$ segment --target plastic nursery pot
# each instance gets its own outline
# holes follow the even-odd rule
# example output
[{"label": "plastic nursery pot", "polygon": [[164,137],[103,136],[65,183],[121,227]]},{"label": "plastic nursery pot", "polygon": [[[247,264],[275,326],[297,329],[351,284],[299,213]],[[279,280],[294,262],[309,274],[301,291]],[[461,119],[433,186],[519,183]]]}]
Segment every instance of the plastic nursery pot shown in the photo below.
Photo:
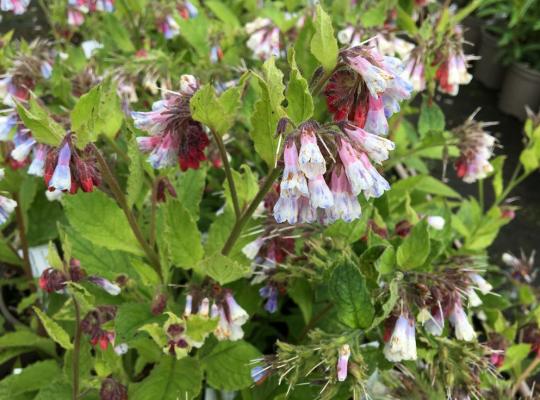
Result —
[{"label": "plastic nursery pot", "polygon": [[530,68],[526,65],[521,63],[513,63],[507,72],[503,82],[499,100],[499,109],[505,113],[515,116],[522,120],[526,119],[525,105],[529,106],[533,110],[537,110],[540,106],[540,72]]},{"label": "plastic nursery pot", "polygon": [[468,15],[463,21],[465,45],[465,50],[478,52],[481,44],[482,26],[483,21],[479,18],[474,16]]},{"label": "plastic nursery pot", "polygon": [[479,54],[478,54],[481,58],[476,63],[474,75],[485,87],[492,89],[500,89],[502,85],[502,81],[504,76],[505,70],[504,66],[500,62],[498,57],[499,49],[497,37],[485,31],[485,29],[481,29],[481,42]]}]

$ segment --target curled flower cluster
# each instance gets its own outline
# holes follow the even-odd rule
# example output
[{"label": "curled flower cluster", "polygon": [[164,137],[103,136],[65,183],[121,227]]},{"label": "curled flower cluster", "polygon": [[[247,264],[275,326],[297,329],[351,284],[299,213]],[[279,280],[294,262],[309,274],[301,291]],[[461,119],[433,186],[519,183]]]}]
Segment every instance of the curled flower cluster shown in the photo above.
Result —
[{"label": "curled flower cluster", "polygon": [[493,153],[496,142],[495,138],[486,132],[485,128],[494,124],[494,123],[475,121],[474,117],[478,111],[477,109],[461,126],[451,130],[458,139],[457,145],[461,153],[455,163],[456,173],[464,182],[471,183],[484,178],[494,170],[489,161]]},{"label": "curled flower cluster", "polygon": [[45,161],[43,174],[45,182],[50,192],[60,191],[75,194],[80,187],[85,192],[91,192],[101,181],[101,176],[97,168],[96,161],[92,153],[91,147],[87,147],[82,151],[77,150],[73,143],[73,138],[71,134],[67,134],[59,148],[55,148],[48,151]]},{"label": "curled flower cluster", "polygon": [[81,328],[82,332],[90,336],[90,341],[93,346],[99,345],[102,350],[106,350],[109,344],[114,345],[116,335],[114,331],[102,329],[104,325],[114,320],[116,316],[117,310],[116,306],[108,305],[102,305],[91,311],[85,316],[81,322]]},{"label": "curled flower cluster", "polygon": [[178,161],[180,168],[184,171],[190,168],[196,169],[200,167],[200,162],[206,160],[204,150],[210,142],[200,123],[192,119],[189,102],[192,96],[200,88],[197,80],[192,75],[184,75],[180,78],[181,83],[180,94],[168,94],[164,99],[153,103],[151,112],[131,112],[136,127],[150,133],[151,136],[139,137],[137,139],[140,151],[150,154],[148,162],[156,169],[175,165]]},{"label": "curled flower cluster", "polygon": [[247,24],[245,28],[247,32],[250,36],[247,42],[247,47],[252,50],[254,59],[266,60],[272,56],[278,57],[280,54],[280,31],[269,18],[258,18]]},{"label": "curled flower cluster", "polygon": [[[340,131],[332,131],[328,134],[312,121],[308,121],[300,126],[296,133],[289,135],[286,140],[284,152],[284,169],[280,189],[280,196],[274,207],[274,217],[278,223],[287,222],[294,224],[298,222],[309,223],[319,220],[324,223],[331,223],[339,219],[351,221],[360,217],[361,209],[357,197],[361,192],[367,198],[380,196],[391,187],[369,160],[380,163],[388,158],[388,152],[394,149],[394,143],[389,140],[370,133],[349,122],[338,123]],[[320,144],[325,150],[332,164],[331,171],[327,174],[327,161],[321,152]],[[330,188],[325,178],[325,174],[329,175]],[[300,151],[297,150],[296,141],[300,141]]]}]

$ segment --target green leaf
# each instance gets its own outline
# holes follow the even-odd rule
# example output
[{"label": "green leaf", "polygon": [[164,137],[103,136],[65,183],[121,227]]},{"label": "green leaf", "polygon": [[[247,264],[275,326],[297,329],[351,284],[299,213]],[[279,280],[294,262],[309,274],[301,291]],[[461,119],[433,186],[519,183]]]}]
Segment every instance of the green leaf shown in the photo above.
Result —
[{"label": "green leaf", "polygon": [[64,197],[62,202],[65,208],[70,225],[86,239],[95,244],[106,248],[110,250],[122,250],[139,256],[145,254],[139,245],[122,211],[111,198],[99,191],[93,191],[93,192]]},{"label": "green leaf", "polygon": [[0,349],[4,350],[14,348],[36,348],[48,354],[52,355],[56,354],[54,342],[48,338],[43,338],[28,330],[20,330],[18,331],[10,332],[6,333],[0,337]]},{"label": "green leaf", "polygon": [[236,111],[240,104],[240,87],[233,87],[227,90],[218,98],[212,85],[206,84],[197,91],[190,100],[190,106],[193,119],[194,119],[204,124],[219,135],[223,135],[233,126],[235,119]]},{"label": "green leaf", "polygon": [[336,65],[339,51],[337,41],[335,37],[331,19],[329,15],[324,11],[320,5],[317,5],[315,24],[315,29],[316,31],[311,42],[311,51],[312,53],[322,65],[324,69],[328,72],[332,71]]},{"label": "green leaf", "polygon": [[[244,209],[255,196],[259,189],[258,179],[251,168],[244,163],[241,167],[241,172],[232,169],[232,173],[235,184],[237,195],[240,205],[240,209]],[[227,201],[227,205],[232,207],[232,199],[228,182],[225,183],[225,194]]]},{"label": "green leaf", "polygon": [[119,98],[117,94],[116,84],[109,78],[93,88],[87,93],[80,97],[71,113],[72,131],[77,134],[76,146],[82,150],[88,143],[96,141],[100,134],[113,138],[122,126],[124,115],[122,111]]},{"label": "green leaf", "polygon": [[218,318],[213,318],[203,317],[195,314],[190,316],[186,320],[186,335],[190,338],[197,342],[201,342],[205,339],[207,335],[215,330],[218,324],[219,320]]},{"label": "green leaf", "polygon": [[371,324],[374,314],[374,308],[371,300],[371,296],[366,284],[365,279],[356,266],[349,262],[345,262],[336,267],[333,272],[329,284],[330,294],[337,309],[337,315],[339,320],[346,325],[352,328],[366,328]]},{"label": "green leaf", "polygon": [[497,157],[491,161],[494,171],[493,179],[492,183],[494,191],[496,198],[497,198],[502,194],[504,185],[503,180],[503,168],[506,157],[501,155]]},{"label": "green leaf", "polygon": [[151,312],[151,305],[148,303],[124,303],[118,308],[118,312],[115,321],[115,330],[118,343],[127,342],[134,338],[138,331],[142,326],[163,320],[161,316],[156,317]]},{"label": "green leaf", "polygon": [[169,199],[165,204],[161,206],[160,211],[164,213],[165,230],[164,235],[169,247],[169,253],[171,258],[175,265],[184,268],[190,268],[202,259],[204,251],[201,242],[201,236],[196,223],[191,215],[177,199]]},{"label": "green leaf", "polygon": [[129,254],[119,251],[112,251],[104,247],[95,245],[73,229],[65,227],[69,243],[71,246],[72,256],[80,261],[83,268],[90,275],[94,275],[101,276],[108,279],[113,280],[122,274],[132,277],[138,276],[133,269]]},{"label": "green leaf", "polygon": [[410,233],[399,247],[397,253],[397,262],[400,267],[405,270],[415,269],[423,265],[430,253],[430,245],[429,234],[426,221],[423,220],[414,226]]},{"label": "green leaf", "polygon": [[190,213],[195,220],[198,220],[200,212],[199,205],[202,197],[206,182],[206,176],[207,172],[205,168],[199,168],[198,170],[190,169],[181,174],[178,174],[174,186],[177,193],[177,199]]},{"label": "green leaf", "polygon": [[117,18],[113,13],[104,13],[102,16],[104,23],[105,34],[104,39],[105,43],[114,43],[114,46],[126,53],[134,53],[136,49],[131,41],[129,32],[126,28],[124,23]]},{"label": "green leaf", "polygon": [[195,398],[201,391],[202,372],[198,361],[193,358],[187,357],[177,360],[173,357],[163,357],[161,361],[152,371],[148,377],[139,383],[134,384],[130,386],[129,397],[130,400],[187,400]]},{"label": "green leaf", "polygon": [[16,106],[17,111],[25,126],[31,131],[34,138],[40,143],[46,144],[55,147],[61,143],[65,135],[65,132],[61,125],[54,121],[50,116],[47,110],[41,107],[32,96],[29,101],[29,109],[24,108],[19,102]]},{"label": "green leaf", "polygon": [[63,349],[69,350],[73,348],[69,335],[64,329],[48,316],[44,313],[37,307],[33,307],[34,312],[35,312],[41,321],[43,326],[47,332],[50,338],[60,345]]},{"label": "green leaf", "polygon": [[261,353],[254,347],[250,344],[242,340],[237,341],[224,341],[220,342],[204,357],[200,360],[207,375],[207,380],[210,386],[216,389],[225,390],[239,390],[248,387],[252,385],[250,361],[260,357]]},{"label": "green leaf", "polygon": [[72,388],[70,384],[65,382],[59,381],[54,381],[42,388],[34,399],[35,400],[52,400],[50,399],[59,400],[68,400],[72,399]]},{"label": "green leaf", "polygon": [[64,214],[61,205],[55,201],[52,202],[47,200],[44,191],[40,190],[37,194],[28,211],[28,220],[32,222],[27,227],[27,239],[30,246],[34,246],[44,244],[51,240],[57,239],[58,235],[57,223],[65,220]]},{"label": "green leaf", "polygon": [[383,1],[379,1],[381,2],[374,3],[375,5],[371,7],[365,12],[360,15],[360,20],[364,28],[368,28],[384,24],[387,16],[387,2]]},{"label": "green leaf", "polygon": [[203,272],[222,285],[235,281],[249,274],[251,268],[247,265],[243,265],[232,259],[219,253],[215,254],[202,260],[199,264],[198,269],[203,271]]},{"label": "green leaf", "polygon": [[508,347],[505,352],[505,357],[504,364],[501,366],[500,371],[505,371],[510,370],[520,365],[527,357],[531,349],[531,345],[524,343],[519,343]]},{"label": "green leaf", "polygon": [[230,9],[227,5],[220,1],[209,1],[204,3],[215,15],[218,18],[226,24],[234,28],[240,28],[240,23],[234,12]]},{"label": "green leaf", "polygon": [[294,48],[290,48],[288,55],[288,59],[291,71],[286,93],[287,103],[287,107],[286,109],[288,117],[297,125],[304,121],[305,121],[312,117],[314,108],[313,101],[309,89],[308,83],[301,74],[295,59],[295,52]]},{"label": "green leaf", "polygon": [[139,199],[144,187],[144,176],[143,159],[137,145],[134,136],[128,142],[129,171],[129,174],[127,180],[127,198],[128,204],[131,208]]},{"label": "green leaf", "polygon": [[24,368],[20,374],[16,375],[10,375],[1,381],[0,382],[0,398],[7,399],[11,399],[22,394],[36,391],[45,386],[56,378],[61,372],[55,360],[49,360],[37,362]]},{"label": "green leaf", "polygon": [[299,307],[302,313],[302,315],[306,324],[311,320],[313,309],[314,295],[313,290],[311,286],[307,280],[301,279],[296,279],[292,281],[292,283],[288,284],[288,288],[287,293],[291,298]]},{"label": "green leaf", "polygon": [[443,112],[435,102],[429,103],[427,99],[424,99],[422,105],[418,122],[418,131],[421,136],[425,136],[429,133],[439,133],[443,131],[445,126],[445,120]]},{"label": "green leaf", "polygon": [[204,15],[200,14],[197,17],[188,19],[176,18],[176,21],[180,27],[181,35],[193,48],[196,52],[203,60],[208,59],[210,53],[209,40],[209,21]]},{"label": "green leaf", "polygon": [[374,319],[369,329],[370,330],[379,326],[382,322],[386,320],[393,310],[399,298],[399,282],[402,278],[402,274],[398,273],[397,277],[390,282],[388,292],[388,298],[382,306],[381,314]]},{"label": "green leaf", "polygon": [[396,264],[396,253],[393,246],[388,246],[383,252],[380,256],[375,262],[375,267],[380,274],[383,275],[389,274],[394,272]]},{"label": "green leaf", "polygon": [[274,166],[277,149],[277,140],[275,137],[277,123],[285,114],[281,104],[285,98],[283,94],[285,88],[283,84],[283,73],[276,67],[274,58],[272,57],[264,63],[262,68],[264,73],[263,77],[256,75],[260,88],[260,97],[255,105],[251,120],[252,127],[251,134],[256,151],[267,164],[272,167]]}]

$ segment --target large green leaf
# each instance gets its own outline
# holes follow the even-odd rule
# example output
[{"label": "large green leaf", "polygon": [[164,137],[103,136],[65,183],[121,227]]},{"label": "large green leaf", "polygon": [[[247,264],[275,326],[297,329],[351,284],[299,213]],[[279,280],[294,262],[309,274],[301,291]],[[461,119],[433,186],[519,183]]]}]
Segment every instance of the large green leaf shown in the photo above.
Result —
[{"label": "large green leaf", "polygon": [[144,253],[137,241],[131,229],[125,216],[122,211],[111,198],[99,191],[95,191],[90,193],[79,194],[76,196],[67,196],[63,198],[63,202],[70,225],[86,239],[95,244],[106,248],[110,250],[121,250],[138,255],[143,255]]},{"label": "large green leaf", "polygon": [[286,109],[288,117],[296,124],[300,124],[302,122],[307,120],[312,117],[314,108],[313,101],[306,79],[302,76],[295,59],[295,53],[294,48],[290,48],[288,58],[291,71],[286,91],[287,105]]},{"label": "large green leaf", "polygon": [[227,90],[219,97],[217,97],[213,86],[207,83],[197,91],[190,100],[190,106],[193,118],[207,126],[219,135],[223,135],[233,126],[235,119],[236,111],[240,104],[240,87],[236,86]]},{"label": "large green leaf", "polygon": [[195,398],[199,393],[201,389],[202,373],[198,362],[195,358],[186,357],[179,360],[169,356],[170,357],[163,357],[160,363],[155,367],[147,378],[140,382],[130,386],[129,397],[130,400],[187,400]]},{"label": "large green leaf", "polygon": [[140,328],[145,325],[161,321],[164,317],[156,317],[151,312],[151,305],[148,303],[123,303],[118,309],[117,315],[115,319],[115,330],[118,342],[128,342],[134,338]]},{"label": "large green leaf", "polygon": [[285,114],[281,105],[285,98],[283,94],[285,88],[283,84],[283,73],[276,67],[274,58],[271,58],[263,64],[263,76],[255,75],[258,80],[260,88],[260,97],[256,104],[251,118],[252,128],[250,133],[254,143],[256,151],[269,166],[274,166],[277,149],[277,140],[275,137],[276,129],[278,122]]},{"label": "large green leaf", "polygon": [[370,325],[374,315],[374,308],[371,300],[371,296],[366,284],[365,279],[356,266],[348,262],[343,262],[335,268],[332,274],[329,285],[329,290],[337,311],[337,315],[339,320],[346,325],[352,328],[365,328]]},{"label": "large green leaf", "polygon": [[178,175],[174,184],[178,200],[192,216],[194,220],[198,220],[200,212],[199,207],[205,186],[206,182],[206,168],[199,168],[198,170],[190,169],[181,174]]},{"label": "large green leaf", "polygon": [[337,41],[334,35],[334,30],[332,25],[332,21],[329,15],[324,11],[319,4],[316,11],[315,27],[316,31],[311,42],[311,51],[312,53],[322,65],[324,69],[328,72],[333,70],[337,63],[338,55],[339,51]]},{"label": "large green leaf", "polygon": [[87,93],[80,97],[77,103],[71,113],[72,131],[77,134],[76,146],[83,149],[90,142],[94,142],[100,134],[113,138],[122,126],[124,115],[122,111],[119,98],[117,94],[116,84],[109,78],[93,88]]},{"label": "large green leaf", "polygon": [[254,346],[242,340],[237,341],[223,341],[218,343],[210,352],[201,359],[201,362],[209,385],[215,389],[228,390],[238,390],[249,387],[253,384],[250,373],[251,369],[250,362],[254,359],[258,358],[262,355]]},{"label": "large green leaf", "polygon": [[249,265],[244,265],[230,258],[219,253],[216,253],[211,256],[206,258],[200,262],[198,269],[218,282],[222,285],[232,282],[248,275],[250,271]]},{"label": "large green leaf", "polygon": [[22,104],[16,104],[17,111],[25,126],[31,131],[33,136],[38,142],[52,146],[58,146],[65,136],[65,132],[61,125],[54,121],[46,110],[41,106],[37,102],[34,98],[30,98],[29,103],[29,107],[27,110]]},{"label": "large green leaf", "polygon": [[55,360],[48,360],[34,363],[23,369],[21,373],[16,375],[10,375],[1,381],[0,382],[0,398],[5,399],[10,399],[21,394],[36,391],[43,387],[56,378],[61,372]]},{"label": "large green leaf", "polygon": [[430,241],[427,222],[424,219],[414,226],[410,233],[399,247],[397,253],[397,264],[404,270],[410,270],[422,266],[428,257],[430,252]]},{"label": "large green leaf", "polygon": [[163,218],[166,227],[165,232],[161,232],[169,246],[169,253],[171,258],[175,265],[185,268],[190,268],[203,258],[203,248],[201,242],[201,235],[192,216],[180,202],[176,199],[169,199],[163,206],[162,204],[160,211],[164,213]]},{"label": "large green leaf", "polygon": [[73,348],[69,335],[64,329],[48,316],[44,313],[37,307],[33,307],[34,311],[40,319],[43,326],[47,332],[48,336],[61,346],[63,349],[69,350]]}]

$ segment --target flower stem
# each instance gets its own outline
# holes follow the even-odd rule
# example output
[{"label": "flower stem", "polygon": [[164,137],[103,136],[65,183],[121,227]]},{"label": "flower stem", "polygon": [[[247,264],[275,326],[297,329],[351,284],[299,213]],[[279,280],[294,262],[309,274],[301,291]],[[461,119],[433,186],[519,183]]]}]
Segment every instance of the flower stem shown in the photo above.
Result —
[{"label": "flower stem", "polygon": [[100,166],[101,171],[105,180],[108,184],[116,199],[122,209],[135,236],[153,267],[162,279],[162,275],[158,256],[149,244],[144,237],[135,217],[130,208],[126,198],[121,188],[100,151],[94,144],[91,144],[93,151]]},{"label": "flower stem", "polygon": [[13,198],[17,203],[15,210],[15,215],[18,228],[22,251],[23,255],[22,260],[23,268],[31,290],[34,291],[36,290],[33,280],[33,276],[30,263],[29,251],[29,247],[26,235],[26,230],[23,212],[21,208],[19,192],[13,193]]},{"label": "flower stem", "polygon": [[511,390],[511,398],[513,398],[517,392],[522,382],[524,381],[532,374],[535,369],[540,363],[540,356],[537,356],[521,374],[517,379],[514,385]]},{"label": "flower stem", "polygon": [[152,184],[151,203],[151,207],[150,226],[149,231],[150,229],[150,237],[149,242],[151,247],[154,248],[156,239],[156,228],[157,206],[158,189],[159,181],[159,176]]},{"label": "flower stem", "polygon": [[264,197],[271,188],[274,182],[279,175],[280,171],[277,167],[270,170],[264,182],[256,195],[247,208],[236,222],[222,250],[222,255],[227,255],[229,254],[240,235],[244,226],[251,217]]},{"label": "flower stem", "polygon": [[80,308],[77,300],[73,294],[72,299],[74,307],[76,323],[74,341],[74,345],[72,357],[72,400],[78,400],[79,396],[79,382],[80,378],[79,373],[80,346],[82,333],[81,330],[81,321]]},{"label": "flower stem", "polygon": [[227,155],[226,149],[223,140],[219,134],[212,130],[212,134],[215,140],[218,147],[223,164],[232,199],[234,209],[237,221],[241,216],[241,211],[238,196],[236,189],[235,183],[233,178],[232,171]]},{"label": "flower stem", "polygon": [[478,192],[479,204],[482,211],[483,213],[484,207],[484,181],[483,179],[479,179],[477,183],[478,185]]}]

